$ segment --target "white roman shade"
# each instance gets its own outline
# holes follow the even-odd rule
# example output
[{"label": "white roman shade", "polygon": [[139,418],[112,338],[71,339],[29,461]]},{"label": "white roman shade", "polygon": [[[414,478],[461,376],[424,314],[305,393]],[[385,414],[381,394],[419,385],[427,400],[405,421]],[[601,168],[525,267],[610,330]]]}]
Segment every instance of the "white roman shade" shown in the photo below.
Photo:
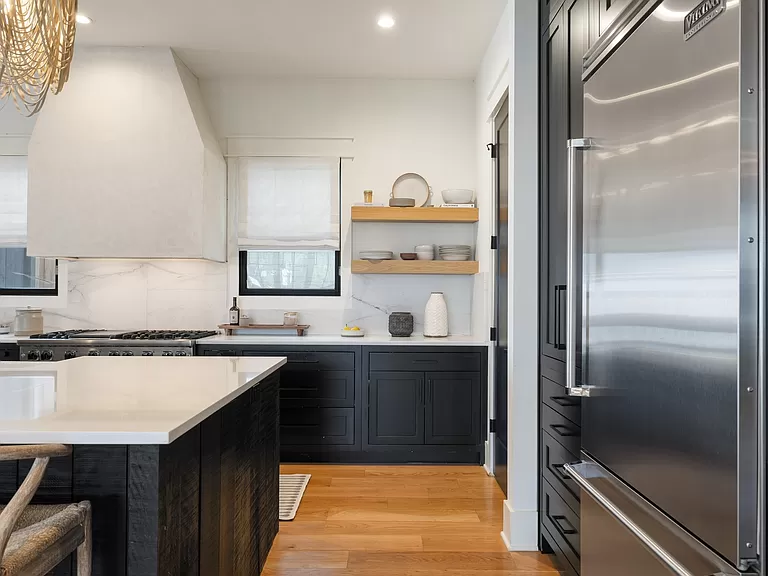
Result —
[{"label": "white roman shade", "polygon": [[267,249],[327,249],[338,250],[340,246],[340,158],[238,158],[237,163],[238,211],[238,235],[240,248]]},{"label": "white roman shade", "polygon": [[23,156],[0,156],[0,247],[4,248],[11,247],[25,247],[27,240],[27,158]]}]

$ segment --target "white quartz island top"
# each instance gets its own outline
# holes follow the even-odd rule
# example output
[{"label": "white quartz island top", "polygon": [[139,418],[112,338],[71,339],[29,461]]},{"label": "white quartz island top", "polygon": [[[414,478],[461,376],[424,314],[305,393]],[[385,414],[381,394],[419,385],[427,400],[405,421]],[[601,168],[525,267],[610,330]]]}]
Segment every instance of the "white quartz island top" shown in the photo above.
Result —
[{"label": "white quartz island top", "polygon": [[85,357],[60,362],[38,363],[0,362],[0,444],[60,443],[69,444],[169,444],[284,365],[286,358],[160,357]]},{"label": "white quartz island top", "polygon": [[362,337],[344,337],[340,335],[314,335],[310,334],[303,336],[248,335],[218,336],[208,337],[197,341],[198,345],[228,346],[235,345],[304,345],[308,346],[325,345],[368,346],[374,345],[385,346],[488,346],[488,341],[468,335],[450,335],[444,338],[432,338],[421,335],[415,334],[410,337],[394,337],[387,335],[373,335],[367,334]]}]

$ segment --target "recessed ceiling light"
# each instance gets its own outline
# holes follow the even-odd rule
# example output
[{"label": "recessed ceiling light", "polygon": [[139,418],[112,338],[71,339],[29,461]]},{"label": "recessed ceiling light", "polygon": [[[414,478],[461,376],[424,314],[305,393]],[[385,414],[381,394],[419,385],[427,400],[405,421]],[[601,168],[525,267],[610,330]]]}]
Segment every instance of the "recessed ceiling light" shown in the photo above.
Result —
[{"label": "recessed ceiling light", "polygon": [[88,24],[92,23],[92,19],[84,14],[78,13],[76,16],[76,22],[80,24]]},{"label": "recessed ceiling light", "polygon": [[389,29],[395,26],[395,20],[390,14],[384,14],[379,17],[378,22],[378,26],[382,28]]}]

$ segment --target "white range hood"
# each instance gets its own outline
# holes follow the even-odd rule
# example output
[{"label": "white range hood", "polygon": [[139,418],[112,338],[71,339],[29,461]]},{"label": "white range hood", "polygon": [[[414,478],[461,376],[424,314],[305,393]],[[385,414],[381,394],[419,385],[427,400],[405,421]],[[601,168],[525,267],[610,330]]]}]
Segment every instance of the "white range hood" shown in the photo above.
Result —
[{"label": "white range hood", "polygon": [[77,49],[68,83],[60,95],[49,98],[38,118],[29,144],[28,253],[37,256],[68,258],[160,258],[226,260],[226,166],[201,97],[197,79],[170,49],[120,48]]}]

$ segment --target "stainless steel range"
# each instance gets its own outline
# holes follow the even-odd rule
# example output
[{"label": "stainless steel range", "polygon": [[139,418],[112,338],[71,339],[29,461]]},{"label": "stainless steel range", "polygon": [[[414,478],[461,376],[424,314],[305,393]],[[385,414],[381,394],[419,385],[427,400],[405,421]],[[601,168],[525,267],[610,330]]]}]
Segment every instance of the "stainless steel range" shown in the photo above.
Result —
[{"label": "stainless steel range", "polygon": [[67,330],[34,335],[27,340],[20,340],[20,360],[25,361],[57,361],[86,356],[193,356],[195,341],[210,336],[216,335],[216,331],[186,330],[151,330],[129,331],[87,330]]}]

